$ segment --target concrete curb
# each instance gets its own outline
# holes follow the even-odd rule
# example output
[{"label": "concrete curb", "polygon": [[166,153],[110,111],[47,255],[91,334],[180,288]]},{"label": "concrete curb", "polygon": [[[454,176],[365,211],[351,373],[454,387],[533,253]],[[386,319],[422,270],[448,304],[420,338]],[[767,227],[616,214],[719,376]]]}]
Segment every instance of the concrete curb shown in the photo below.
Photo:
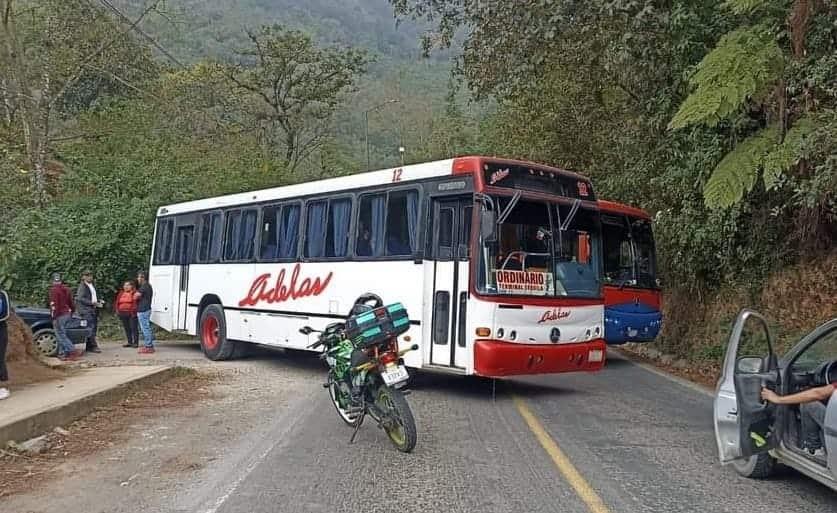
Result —
[{"label": "concrete curb", "polygon": [[39,412],[31,416],[6,425],[0,426],[0,447],[4,447],[10,441],[24,441],[48,432],[59,426],[64,426],[90,413],[98,408],[118,401],[140,386],[152,386],[164,382],[176,373],[177,367],[165,367],[136,377],[112,387],[77,399],[73,401]]}]

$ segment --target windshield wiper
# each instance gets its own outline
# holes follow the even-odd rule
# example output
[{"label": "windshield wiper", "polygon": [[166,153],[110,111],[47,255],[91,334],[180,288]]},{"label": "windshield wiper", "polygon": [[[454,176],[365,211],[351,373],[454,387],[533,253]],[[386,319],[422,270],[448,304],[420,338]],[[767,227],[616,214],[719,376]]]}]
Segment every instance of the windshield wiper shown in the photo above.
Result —
[{"label": "windshield wiper", "polygon": [[560,227],[560,231],[565,231],[568,229],[579,209],[581,204],[581,199],[575,199],[573,203],[572,207],[566,219],[562,223]]},{"label": "windshield wiper", "polygon": [[513,196],[506,207],[499,216],[497,220],[497,224],[503,224],[513,209],[519,201],[522,194],[518,189]]}]

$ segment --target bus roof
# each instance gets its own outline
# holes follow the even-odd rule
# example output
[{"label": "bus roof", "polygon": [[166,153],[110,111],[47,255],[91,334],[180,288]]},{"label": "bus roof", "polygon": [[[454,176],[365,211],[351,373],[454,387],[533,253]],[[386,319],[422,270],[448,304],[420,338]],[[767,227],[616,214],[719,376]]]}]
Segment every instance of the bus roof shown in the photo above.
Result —
[{"label": "bus roof", "polygon": [[652,220],[652,217],[645,211],[641,209],[620,203],[606,200],[598,200],[599,207],[602,212],[617,213],[641,219]]},{"label": "bus roof", "polygon": [[355,174],[254,191],[243,192],[163,206],[158,209],[158,216],[162,216],[248,204],[312,195],[325,192],[336,192],[353,189],[378,186],[386,184],[398,184],[439,177],[464,174],[480,174],[480,162],[527,166],[555,170],[564,175],[589,182],[589,179],[577,173],[548,165],[486,156],[465,156],[460,157]]}]

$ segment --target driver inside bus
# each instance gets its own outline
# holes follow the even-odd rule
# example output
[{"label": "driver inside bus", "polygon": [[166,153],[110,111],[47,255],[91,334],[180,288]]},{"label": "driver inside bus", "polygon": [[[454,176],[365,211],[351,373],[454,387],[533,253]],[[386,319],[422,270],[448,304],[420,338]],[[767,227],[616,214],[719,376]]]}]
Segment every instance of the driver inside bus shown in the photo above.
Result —
[{"label": "driver inside bus", "polygon": [[817,456],[821,456],[825,453],[823,439],[823,427],[825,420],[827,406],[826,405],[837,388],[837,380],[828,385],[813,388],[785,396],[781,396],[766,388],[762,389],[761,396],[763,400],[778,405],[800,405],[802,436],[802,448],[807,449],[810,454]]}]

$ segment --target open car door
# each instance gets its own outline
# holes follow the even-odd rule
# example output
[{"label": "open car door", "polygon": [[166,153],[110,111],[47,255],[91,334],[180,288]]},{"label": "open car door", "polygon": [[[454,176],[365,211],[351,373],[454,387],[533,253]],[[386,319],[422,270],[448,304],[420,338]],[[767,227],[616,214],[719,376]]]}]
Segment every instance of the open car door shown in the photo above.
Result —
[{"label": "open car door", "polygon": [[837,391],[834,391],[828,403],[823,429],[824,435],[825,445],[827,456],[827,465],[830,472],[834,479],[837,480]]},{"label": "open car door", "polygon": [[720,460],[724,464],[769,451],[777,446],[780,438],[776,430],[776,406],[761,400],[761,390],[763,386],[777,390],[781,379],[768,325],[764,317],[756,312],[744,309],[740,312],[733,327],[727,348],[722,373],[717,386],[714,407],[714,425]]}]

